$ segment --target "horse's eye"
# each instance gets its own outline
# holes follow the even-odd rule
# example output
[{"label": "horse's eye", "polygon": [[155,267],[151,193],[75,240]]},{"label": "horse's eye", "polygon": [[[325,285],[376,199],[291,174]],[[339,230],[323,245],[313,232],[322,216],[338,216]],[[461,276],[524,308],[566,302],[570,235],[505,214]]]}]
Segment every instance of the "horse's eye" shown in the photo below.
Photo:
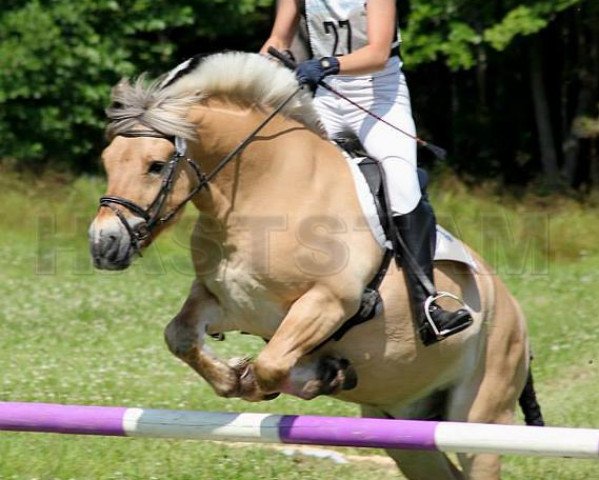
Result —
[{"label": "horse's eye", "polygon": [[150,165],[148,169],[148,173],[158,175],[162,173],[166,164],[166,162],[159,161],[155,161],[150,164]]}]

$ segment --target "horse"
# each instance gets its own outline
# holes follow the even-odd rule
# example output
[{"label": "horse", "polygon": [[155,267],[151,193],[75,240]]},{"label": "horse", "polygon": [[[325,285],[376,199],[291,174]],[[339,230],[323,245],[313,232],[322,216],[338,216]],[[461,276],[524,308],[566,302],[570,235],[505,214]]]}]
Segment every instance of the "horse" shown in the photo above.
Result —
[{"label": "horse", "polygon": [[[512,423],[517,401],[528,381],[529,349],[525,316],[503,282],[475,252],[469,250],[477,268],[450,261],[437,261],[434,274],[438,288],[464,299],[474,318],[473,326],[433,346],[424,346],[418,338],[402,268],[392,264],[378,289],[384,304],[371,319],[352,327],[339,339],[333,335],[359,309],[362,292],[379,270],[385,251],[365,219],[347,158],[324,134],[308,93],[299,88],[293,73],[273,61],[255,54],[233,52],[210,55],[151,83],[122,81],[113,88],[107,133],[109,144],[101,154],[109,185],[88,233],[94,265],[101,269],[124,269],[166,228],[179,220],[184,203],[191,202],[199,213],[190,241],[195,277],[181,309],[165,328],[165,340],[171,352],[197,372],[221,396],[261,402],[284,392],[307,400],[323,394],[360,405],[363,417],[429,419],[507,424]],[[408,479],[489,480],[500,479],[500,456],[488,454],[459,454],[459,467],[441,452],[389,450],[390,455]],[[224,361],[205,346],[206,335],[219,335],[229,331],[242,331],[267,340],[257,357]]]}]

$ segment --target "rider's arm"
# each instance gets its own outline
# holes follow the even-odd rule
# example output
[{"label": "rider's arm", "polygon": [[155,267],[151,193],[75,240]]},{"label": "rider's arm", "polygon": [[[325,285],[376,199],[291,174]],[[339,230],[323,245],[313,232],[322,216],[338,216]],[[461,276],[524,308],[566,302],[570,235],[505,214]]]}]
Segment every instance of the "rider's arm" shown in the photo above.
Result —
[{"label": "rider's arm", "polygon": [[270,46],[282,51],[289,49],[293,40],[296,31],[299,18],[299,10],[297,0],[279,0],[274,25],[270,36],[261,49],[260,53],[265,54]]},{"label": "rider's arm", "polygon": [[357,75],[369,73],[383,69],[389,57],[392,43],[395,37],[397,26],[395,0],[368,0],[367,7],[368,44],[350,54],[338,57],[340,65],[340,74],[353,75]]}]

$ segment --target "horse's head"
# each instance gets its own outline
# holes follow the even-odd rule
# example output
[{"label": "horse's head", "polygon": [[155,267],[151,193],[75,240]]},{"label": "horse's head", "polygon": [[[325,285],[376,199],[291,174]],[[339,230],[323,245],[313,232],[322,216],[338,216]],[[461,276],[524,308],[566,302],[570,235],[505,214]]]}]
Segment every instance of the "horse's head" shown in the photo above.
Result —
[{"label": "horse's head", "polygon": [[148,246],[157,235],[170,223],[175,221],[183,206],[199,183],[199,174],[185,155],[186,142],[179,137],[171,139],[150,131],[134,130],[125,135],[117,135],[103,152],[102,161],[108,177],[108,188],[105,196],[100,199],[100,208],[89,230],[90,247],[95,266],[103,269],[116,270],[128,267],[135,253]]},{"label": "horse's head", "polygon": [[[89,230],[91,250],[96,267],[106,269],[123,269],[129,265],[135,253],[146,247],[178,212],[183,204],[205,184],[196,165],[185,156],[186,140],[194,142],[194,150],[201,150],[202,164],[209,177],[220,168],[217,163],[224,154],[235,154],[235,150],[216,151],[232,141],[233,145],[242,139],[230,138],[229,132],[225,142],[220,140],[223,128],[213,128],[214,132],[206,134],[210,121],[204,113],[199,120],[194,115],[195,108],[205,99],[221,97],[234,100],[244,105],[265,105],[301,122],[320,132],[320,124],[306,92],[296,96],[298,85],[293,73],[260,56],[233,52],[211,56],[201,61],[189,61],[176,68],[166,76],[152,83],[145,82],[143,75],[134,85],[124,81],[117,85],[112,91],[112,105],[107,111],[109,123],[107,134],[112,143],[104,150],[102,159],[108,178],[108,191],[100,200],[100,209]],[[204,129],[203,139],[212,138],[211,142],[203,142],[199,135],[200,123]]]}]

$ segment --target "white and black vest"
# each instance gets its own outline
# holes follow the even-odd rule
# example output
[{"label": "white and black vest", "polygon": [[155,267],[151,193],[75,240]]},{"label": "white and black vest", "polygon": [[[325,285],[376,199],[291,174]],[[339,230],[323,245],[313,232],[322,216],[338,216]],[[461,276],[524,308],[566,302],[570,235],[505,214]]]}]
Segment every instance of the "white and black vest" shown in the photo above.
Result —
[{"label": "white and black vest", "polygon": [[[306,41],[310,56],[317,58],[331,56],[340,56],[348,54],[367,45],[368,45],[366,0],[300,0],[301,11],[306,23]],[[399,29],[397,31],[390,54],[390,56],[398,53],[399,40]]]}]

